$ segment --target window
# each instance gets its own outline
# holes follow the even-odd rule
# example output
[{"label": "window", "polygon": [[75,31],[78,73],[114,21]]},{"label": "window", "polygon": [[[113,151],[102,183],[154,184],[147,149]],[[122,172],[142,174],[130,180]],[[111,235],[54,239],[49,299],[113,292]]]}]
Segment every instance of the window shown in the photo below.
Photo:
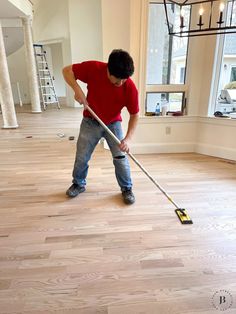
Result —
[{"label": "window", "polygon": [[[220,41],[219,49],[219,53],[216,57],[220,64],[218,71],[215,76],[219,79],[214,82],[215,86],[214,99],[215,104],[214,111],[220,111],[226,114],[236,111],[236,33],[231,33],[233,34],[222,35]],[[230,15],[226,16],[227,20],[232,19],[234,22],[236,19],[236,5],[234,5],[232,18]],[[233,2],[229,2],[228,6],[232,6]]]},{"label": "window", "polygon": [[218,85],[216,101],[215,111],[220,111],[226,114],[236,110],[236,34],[226,34],[224,40],[223,52],[221,62]]},{"label": "window", "polygon": [[146,114],[149,115],[164,115],[168,112],[169,115],[172,115],[179,111],[183,111],[182,110],[184,103],[184,93],[182,92],[172,92],[174,93],[166,92],[148,92],[146,98]]},{"label": "window", "polygon": [[[168,104],[167,112],[178,111],[183,111],[183,102],[184,92],[186,88],[185,84],[186,64],[187,56],[188,38],[178,38],[173,36],[169,36],[168,31],[163,3],[153,1],[149,1],[148,28],[147,53],[146,86],[146,114],[155,113],[157,103],[160,103],[160,106]],[[176,11],[178,7],[173,4],[168,4],[168,10],[171,10],[173,22],[172,20],[173,26],[179,17],[179,12]],[[161,107],[159,111],[163,111]]]}]

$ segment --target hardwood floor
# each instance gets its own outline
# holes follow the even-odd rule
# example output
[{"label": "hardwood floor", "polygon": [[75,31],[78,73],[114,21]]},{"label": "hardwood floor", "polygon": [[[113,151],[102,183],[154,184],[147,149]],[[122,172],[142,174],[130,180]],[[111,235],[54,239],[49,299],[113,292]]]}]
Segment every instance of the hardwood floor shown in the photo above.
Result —
[{"label": "hardwood floor", "polygon": [[[64,192],[71,183],[71,173],[74,160],[76,140],[68,140],[69,136],[77,136],[79,128],[80,116],[78,109],[51,109],[41,114],[18,113],[19,130],[0,130],[0,218],[0,314],[7,314],[154,314],[214,314],[231,305],[224,313],[229,314],[236,313],[236,163],[197,154],[172,154],[140,155],[136,157],[162,186],[166,189],[176,202],[186,209],[193,220],[194,225],[181,225],[174,211],[174,207],[131,160],[131,164],[136,202],[132,207],[124,205],[116,182],[110,153],[98,145],[90,164],[87,191],[74,199],[68,199]],[[64,133],[65,137],[60,137],[60,133]]]}]

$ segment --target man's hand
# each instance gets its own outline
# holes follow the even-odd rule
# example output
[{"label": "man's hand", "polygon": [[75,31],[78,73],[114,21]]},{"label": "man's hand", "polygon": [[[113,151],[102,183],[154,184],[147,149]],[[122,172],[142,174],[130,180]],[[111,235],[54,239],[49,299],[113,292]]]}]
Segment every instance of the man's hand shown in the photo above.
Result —
[{"label": "man's hand", "polygon": [[119,146],[120,150],[124,152],[129,153],[129,144],[127,140],[125,139],[124,138],[121,142],[121,144]]},{"label": "man's hand", "polygon": [[79,85],[78,85],[74,87],[74,99],[82,105],[83,105],[86,110],[86,108],[87,104],[88,105],[85,94],[83,92]]},{"label": "man's hand", "polygon": [[132,138],[132,136],[136,127],[139,116],[138,112],[137,114],[130,115],[130,117],[128,125],[128,129],[126,135],[119,146],[119,148],[123,151],[127,153],[129,153],[129,144]]}]

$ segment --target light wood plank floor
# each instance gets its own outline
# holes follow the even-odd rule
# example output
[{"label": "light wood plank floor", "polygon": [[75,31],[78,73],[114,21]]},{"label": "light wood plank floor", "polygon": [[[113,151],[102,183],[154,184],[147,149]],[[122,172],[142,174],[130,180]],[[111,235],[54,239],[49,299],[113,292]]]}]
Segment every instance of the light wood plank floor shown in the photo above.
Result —
[{"label": "light wood plank floor", "polygon": [[[98,146],[90,163],[87,191],[74,199],[68,199],[64,192],[71,183],[71,173],[74,160],[76,141],[69,141],[68,136],[77,136],[80,122],[79,109],[51,109],[41,114],[18,113],[19,130],[0,130],[0,303],[0,314],[96,314],[213,314],[221,312],[214,307],[222,300],[221,309],[233,298],[232,307],[223,312],[227,314],[236,313],[236,163],[216,158],[195,154],[170,154],[140,155],[136,157],[161,185],[173,196],[174,200],[186,209],[194,221],[193,225],[181,225],[175,213],[174,208],[137,166],[131,163],[136,203],[131,206],[124,205],[116,182],[110,153]],[[227,293],[226,298],[220,298],[223,293]],[[64,133],[65,137],[59,137],[58,133]]]}]

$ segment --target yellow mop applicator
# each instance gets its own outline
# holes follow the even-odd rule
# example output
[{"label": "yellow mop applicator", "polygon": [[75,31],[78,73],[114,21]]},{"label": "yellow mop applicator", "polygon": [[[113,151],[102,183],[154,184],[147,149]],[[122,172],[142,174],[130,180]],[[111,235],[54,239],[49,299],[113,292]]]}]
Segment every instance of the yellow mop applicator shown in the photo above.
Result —
[{"label": "yellow mop applicator", "polygon": [[187,213],[185,209],[177,208],[179,209],[175,209],[175,211],[182,224],[193,224],[192,220],[191,219]]},{"label": "yellow mop applicator", "polygon": [[[167,198],[176,208],[175,211],[179,219],[182,224],[193,224],[193,223],[186,211],[186,209],[180,208],[171,198],[168,194],[155,180],[139,162],[129,151],[128,155],[147,176],[157,187]],[[109,134],[114,140],[117,144],[121,144],[121,142],[111,131],[96,114],[88,105],[83,106],[85,107],[99,123]]]}]

